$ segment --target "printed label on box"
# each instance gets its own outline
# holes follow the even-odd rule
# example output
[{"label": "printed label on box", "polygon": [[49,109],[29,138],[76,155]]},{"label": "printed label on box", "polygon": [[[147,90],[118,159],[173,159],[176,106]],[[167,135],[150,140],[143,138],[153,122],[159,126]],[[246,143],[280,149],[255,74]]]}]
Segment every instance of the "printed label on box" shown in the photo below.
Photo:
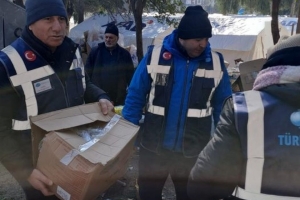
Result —
[{"label": "printed label on box", "polygon": [[57,186],[57,194],[61,196],[60,197],[64,198],[62,199],[65,200],[70,200],[71,195],[59,186]]}]

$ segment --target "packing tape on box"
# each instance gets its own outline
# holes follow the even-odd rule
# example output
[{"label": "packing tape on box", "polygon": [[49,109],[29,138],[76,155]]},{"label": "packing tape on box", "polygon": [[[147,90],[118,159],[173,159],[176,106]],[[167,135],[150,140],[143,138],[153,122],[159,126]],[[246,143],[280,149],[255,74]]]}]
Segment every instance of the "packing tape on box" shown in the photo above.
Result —
[{"label": "packing tape on box", "polygon": [[82,152],[86,151],[88,149],[100,140],[101,137],[102,137],[112,129],[118,122],[121,118],[121,116],[116,114],[115,114],[104,128],[102,133],[101,136],[97,137],[96,137],[84,144],[80,145],[78,149],[73,149],[64,156],[60,161],[62,163],[66,165],[70,165],[69,164],[76,156]]}]

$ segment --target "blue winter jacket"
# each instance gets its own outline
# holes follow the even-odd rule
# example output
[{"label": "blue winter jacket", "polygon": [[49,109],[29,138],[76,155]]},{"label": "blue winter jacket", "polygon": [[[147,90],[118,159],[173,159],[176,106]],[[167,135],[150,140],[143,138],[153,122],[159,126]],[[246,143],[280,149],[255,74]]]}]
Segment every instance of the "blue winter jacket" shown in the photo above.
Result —
[{"label": "blue winter jacket", "polygon": [[[174,76],[173,89],[170,100],[167,118],[163,144],[163,148],[172,149],[176,145],[176,151],[181,151],[185,120],[188,107],[188,99],[192,81],[193,73],[199,66],[199,61],[204,61],[211,62],[211,50],[209,42],[204,52],[199,56],[195,58],[189,58],[179,50],[177,43],[176,45],[177,30],[174,30],[172,34],[166,36],[163,42],[163,47],[169,51],[173,55],[174,71]],[[144,107],[151,87],[151,79],[147,71],[147,64],[149,53],[148,51],[145,56],[139,64],[136,70],[128,90],[124,108],[122,114],[124,118],[137,125],[142,116]],[[227,71],[223,61],[221,66],[223,71],[223,76],[221,81],[216,89],[211,102],[213,109],[213,117],[215,124],[219,121],[219,117],[224,100],[232,94],[231,87]],[[179,128],[179,139],[176,144],[174,144],[176,140],[176,133]],[[188,59],[189,61],[189,68],[186,67]],[[183,102],[183,107],[179,106],[180,102]],[[221,55],[221,62],[224,59]],[[180,121],[180,124],[174,123]]]}]

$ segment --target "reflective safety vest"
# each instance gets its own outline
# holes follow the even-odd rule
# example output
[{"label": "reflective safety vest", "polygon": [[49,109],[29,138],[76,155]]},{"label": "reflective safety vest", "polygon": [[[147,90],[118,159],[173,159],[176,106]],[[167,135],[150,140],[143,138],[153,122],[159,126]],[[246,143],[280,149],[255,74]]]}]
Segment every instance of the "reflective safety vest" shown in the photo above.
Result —
[{"label": "reflective safety vest", "polygon": [[267,93],[256,91],[248,91],[246,92],[233,94],[236,126],[239,134],[243,153],[246,161],[245,166],[245,177],[242,178],[241,183],[233,192],[233,196],[241,199],[252,200],[300,200],[300,128],[300,113],[299,108],[295,108],[280,101]]},{"label": "reflective safety vest", "polygon": [[[207,63],[203,61],[199,63],[199,68],[195,71],[189,97],[187,116],[186,117],[185,130],[183,142],[183,146],[184,154],[188,157],[192,157],[197,156],[210,139],[210,134],[212,122],[212,108],[210,102],[215,90],[223,76],[223,72],[221,68],[220,59],[218,54],[212,51],[212,62]],[[151,58],[147,66],[147,71],[152,80],[151,87],[148,98],[147,109],[144,125],[145,128],[141,138],[141,145],[149,150],[158,152],[162,141],[165,124],[165,117],[168,109],[168,104],[172,88],[172,84],[173,78],[171,70],[172,66],[172,59],[164,59],[163,57],[166,50],[162,48],[162,45],[157,45],[153,47]]]},{"label": "reflective safety vest", "polygon": [[64,83],[62,83],[57,75],[49,64],[20,38],[10,45],[1,50],[3,52],[0,57],[0,61],[2,60],[12,85],[22,99],[21,105],[15,105],[19,107],[15,119],[12,120],[12,130],[26,130],[30,129],[29,116],[36,116],[36,115],[61,109],[72,106],[83,104],[83,97],[85,89],[85,79],[84,68],[79,49],[76,50],[73,61],[70,62],[69,72]]}]

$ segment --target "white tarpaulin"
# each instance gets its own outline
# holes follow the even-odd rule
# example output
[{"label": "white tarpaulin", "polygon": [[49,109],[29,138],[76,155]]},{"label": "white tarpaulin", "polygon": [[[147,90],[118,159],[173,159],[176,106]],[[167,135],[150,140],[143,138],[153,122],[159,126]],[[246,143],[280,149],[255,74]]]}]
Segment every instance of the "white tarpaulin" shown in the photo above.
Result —
[{"label": "white tarpaulin", "polygon": [[[81,23],[77,25],[70,30],[69,37],[78,43],[82,43],[84,36],[84,32],[89,31],[98,30],[103,34],[106,28],[107,24],[114,23],[118,27],[120,35],[122,35],[123,45],[124,47],[132,45],[132,44],[136,46],[136,41],[135,26],[134,19],[125,19],[119,16],[113,19],[106,15],[94,15]],[[156,18],[153,17],[153,15],[143,15],[143,28],[142,32],[143,42],[143,48],[144,54],[147,50],[147,47],[152,44],[155,37],[160,33],[164,32],[169,26],[158,22]]]},{"label": "white tarpaulin", "polygon": [[[248,61],[261,58],[266,58],[266,54],[269,47],[273,46],[273,42],[271,30],[271,17],[243,16],[245,15],[230,16],[226,16],[219,14],[208,15],[213,27],[213,36],[209,39],[212,49],[223,54],[225,60],[229,63],[229,67],[234,67],[235,63],[234,60],[239,58],[244,61]],[[161,43],[164,37],[172,32],[174,28],[158,22],[150,13],[149,15],[143,15],[143,21],[144,27],[142,32],[143,36],[143,51],[146,53],[148,45]],[[95,15],[74,27],[70,31],[70,37],[77,42],[84,37],[83,32],[100,28],[104,31],[107,24],[113,21],[112,19],[105,15]],[[124,20],[122,17],[117,18],[115,23],[118,27],[119,31],[123,38],[124,46],[136,45],[136,41],[134,20]],[[290,35],[290,32],[280,24],[280,35]],[[180,15],[176,15],[175,18],[180,19]]]},{"label": "white tarpaulin", "polygon": [[[213,27],[213,36],[209,40],[212,49],[219,52],[223,54],[225,60],[229,63],[229,67],[234,67],[235,65],[234,60],[240,58],[244,61],[248,61],[261,58],[266,58],[267,49],[273,45],[273,41],[271,31],[271,17],[242,16],[225,16],[218,14],[214,15],[209,15],[209,18]],[[166,37],[164,32],[156,37],[154,42],[155,44],[162,40],[163,37]],[[280,30],[280,35],[291,35],[283,26]],[[171,32],[173,28],[169,28],[168,32]]]},{"label": "white tarpaulin", "polygon": [[283,26],[291,33],[293,30],[293,34],[296,34],[297,25],[298,21],[298,18],[288,17],[280,17],[279,19],[282,26]]},{"label": "white tarpaulin", "polygon": [[[210,19],[214,25],[213,32],[213,37],[209,40],[211,44],[212,49],[219,52],[223,54],[225,60],[229,62],[230,67],[236,66],[234,60],[240,58],[244,61],[248,61],[257,59],[262,58],[266,58],[267,51],[273,44],[273,39],[271,31],[271,17],[242,16],[233,16],[217,17],[211,16]],[[280,35],[290,35],[286,28],[280,27]]]}]

